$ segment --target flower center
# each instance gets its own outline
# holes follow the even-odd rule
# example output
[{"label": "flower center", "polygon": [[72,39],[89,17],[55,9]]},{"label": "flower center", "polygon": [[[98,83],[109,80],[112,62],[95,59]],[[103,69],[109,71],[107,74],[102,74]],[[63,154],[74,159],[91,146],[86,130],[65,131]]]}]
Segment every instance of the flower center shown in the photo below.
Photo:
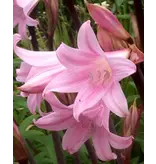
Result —
[{"label": "flower center", "polygon": [[108,83],[112,76],[112,71],[108,63],[105,58],[101,59],[98,59],[95,63],[95,65],[94,70],[93,70],[89,73],[89,77],[92,83],[92,84],[97,85],[104,85]]}]

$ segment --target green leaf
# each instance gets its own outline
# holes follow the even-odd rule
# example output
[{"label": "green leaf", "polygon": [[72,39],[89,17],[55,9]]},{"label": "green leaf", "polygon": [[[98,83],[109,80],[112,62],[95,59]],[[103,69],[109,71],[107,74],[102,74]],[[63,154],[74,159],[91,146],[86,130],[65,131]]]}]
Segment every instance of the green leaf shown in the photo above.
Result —
[{"label": "green leaf", "polygon": [[27,130],[29,131],[25,131],[23,134],[23,136],[25,139],[32,140],[36,140],[36,138],[40,136],[44,136],[45,135],[42,131],[38,130]]},{"label": "green leaf", "polygon": [[85,146],[83,145],[80,149],[79,151],[80,159],[83,159],[83,162],[86,164],[90,164],[90,161],[88,157],[88,153]]},{"label": "green leaf", "polygon": [[115,2],[118,8],[121,6],[124,1],[125,0],[115,0]]},{"label": "green leaf", "polygon": [[27,104],[26,99],[20,96],[17,96],[17,95],[13,97],[14,107],[15,108],[25,108],[23,107],[27,108]]},{"label": "green leaf", "polygon": [[136,98],[136,100],[141,97],[138,95],[131,95],[133,96],[128,96],[127,99],[128,103],[131,104],[133,103]]},{"label": "green leaf", "polygon": [[58,163],[57,162],[56,156],[55,153],[54,146],[51,134],[50,135],[44,136],[40,136],[36,137],[36,141],[41,142],[39,143],[43,144],[46,149],[49,156],[49,158],[51,158],[54,164]]},{"label": "green leaf", "polygon": [[44,152],[41,152],[35,156],[35,160],[37,164],[46,164],[44,163],[48,164],[52,164],[53,163],[52,159],[47,157],[47,153],[43,151]]},{"label": "green leaf", "polygon": [[135,138],[135,142],[139,143],[140,147],[142,152],[144,152],[144,141],[143,136],[140,135]]},{"label": "green leaf", "polygon": [[133,164],[137,164],[139,161],[139,157],[136,157],[132,159],[130,163]]},{"label": "green leaf", "polygon": [[19,129],[22,135],[23,133],[23,136],[26,129],[29,125],[33,123],[33,119],[37,119],[38,115],[32,115],[28,117],[23,120],[19,127]]}]

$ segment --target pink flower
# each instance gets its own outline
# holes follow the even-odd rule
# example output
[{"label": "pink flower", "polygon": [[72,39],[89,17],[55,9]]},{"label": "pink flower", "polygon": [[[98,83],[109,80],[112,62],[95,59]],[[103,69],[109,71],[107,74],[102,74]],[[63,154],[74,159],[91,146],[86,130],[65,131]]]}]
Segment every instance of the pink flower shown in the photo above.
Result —
[{"label": "pink flower", "polygon": [[[108,127],[109,125],[108,121],[109,119],[109,112],[108,108],[104,107],[103,117],[104,123],[100,126],[99,126],[89,117],[87,117],[92,115],[94,118],[92,111],[95,111],[94,114],[96,115],[96,108],[98,106],[92,108],[88,113],[85,113],[85,115],[81,115],[80,120],[80,122],[78,122],[74,119],[73,114],[73,105],[67,106],[64,105],[60,102],[58,100],[54,95],[53,93],[48,93],[50,94],[46,94],[45,98],[49,103],[51,106],[53,110],[53,112],[51,112],[45,116],[42,117],[36,121],[34,121],[35,125],[39,127],[40,128],[49,130],[58,131],[67,129],[63,137],[62,143],[63,149],[68,151],[68,152],[72,154],[78,151],[81,146],[91,137],[92,137],[94,147],[97,155],[99,159],[104,160],[110,160],[115,159],[118,157],[112,151],[110,145],[115,148],[118,149],[122,149],[126,148],[130,146],[132,142],[132,137],[121,137],[114,134],[110,132]],[[94,116],[97,118],[99,117]]]},{"label": "pink flower", "polygon": [[142,52],[138,49],[134,43],[133,39],[129,33],[124,29],[122,25],[113,13],[103,6],[96,5],[94,4],[89,3],[87,4],[88,10],[91,16],[98,25],[98,27],[97,36],[101,47],[106,51],[110,51],[123,49],[129,47],[132,51],[129,56],[131,61],[132,61],[136,64],[144,61],[144,56]]},{"label": "pink flower", "polygon": [[[37,107],[38,109],[41,114],[40,106],[43,99],[42,97],[42,93],[34,94],[30,94],[23,92],[21,92],[21,96],[23,97],[27,97],[27,105],[29,109],[32,114],[36,114],[35,113]],[[17,74],[16,80],[20,82],[25,82],[27,79],[30,72],[31,72],[32,66],[29,66],[31,65],[24,63],[26,62],[21,62],[20,68],[18,69],[16,69],[16,76]]]},{"label": "pink flower", "polygon": [[24,38],[27,38],[26,31],[26,25],[31,26],[36,26],[38,23],[39,22],[35,20],[30,17],[29,16],[30,13],[37,4],[39,0],[13,0],[13,26],[14,28],[17,24],[18,26],[18,31],[20,35]]},{"label": "pink flower", "polygon": [[33,51],[27,50],[23,48],[21,48],[16,44],[21,40],[21,36],[18,34],[14,34],[13,39],[14,47],[14,51],[16,55],[20,58],[26,63],[32,67],[26,80],[25,79],[25,84],[20,87],[19,89],[24,92],[31,93],[41,93],[49,82],[50,81],[52,80],[54,76],[55,76],[64,70],[65,68],[59,61],[57,58],[56,53],[55,51],[48,52],[44,51]]},{"label": "pink flower", "polygon": [[74,92],[78,92],[74,105],[74,115],[75,119],[79,120],[79,117],[82,112],[98,103],[102,98],[106,106],[113,112],[122,118],[128,114],[128,108],[126,99],[120,86],[119,81],[128,76],[132,74],[136,71],[136,67],[134,63],[125,58],[129,55],[129,49],[126,49],[118,51],[108,52],[104,52],[100,47],[97,40],[95,35],[90,25],[90,21],[86,21],[81,27],[78,34],[78,39],[77,41],[78,45],[78,49],[72,48],[62,43],[56,51],[59,61],[68,69],[56,76],[47,86],[44,91],[44,95],[45,94],[51,91],[60,92],[67,92],[71,93]]}]

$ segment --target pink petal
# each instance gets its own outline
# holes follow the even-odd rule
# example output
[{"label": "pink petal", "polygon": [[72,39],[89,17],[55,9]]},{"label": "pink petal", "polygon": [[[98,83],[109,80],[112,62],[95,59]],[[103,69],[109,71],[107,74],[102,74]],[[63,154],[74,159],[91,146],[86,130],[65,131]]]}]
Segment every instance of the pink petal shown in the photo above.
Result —
[{"label": "pink petal", "polygon": [[13,38],[14,48],[15,54],[24,61],[30,65],[35,66],[55,66],[60,65],[60,63],[58,59],[57,60],[56,52],[54,51],[33,51],[27,50],[23,48],[18,47],[17,44],[22,38],[21,37],[19,34],[14,34]]},{"label": "pink petal", "polygon": [[23,8],[29,3],[30,3],[34,0],[14,0],[14,3],[15,1],[17,5]]},{"label": "pink petal", "polygon": [[131,50],[129,48],[125,48],[125,49],[115,51],[109,52],[105,52],[105,54],[108,58],[108,61],[110,57],[110,60],[115,58],[119,58],[117,57],[122,58],[128,59],[130,55]]},{"label": "pink petal", "polygon": [[101,127],[97,127],[92,137],[94,147],[97,155],[100,160],[105,161],[115,159],[118,157],[112,152],[109,142],[109,138],[108,134],[105,129]]},{"label": "pink petal", "polygon": [[110,109],[108,109],[104,103],[103,101],[104,109],[103,114],[104,112],[103,117],[103,125],[106,130],[109,130],[109,123],[110,113]]},{"label": "pink petal", "polygon": [[[83,116],[87,117],[88,119],[93,121],[97,126],[102,126],[104,117],[103,109],[101,103],[97,103],[94,107],[88,109],[83,112]],[[102,115],[102,119],[101,117]]]},{"label": "pink petal", "polygon": [[63,149],[68,151],[71,155],[72,154],[78,151],[81,146],[88,140],[91,134],[89,131],[89,125],[85,127],[82,126],[81,123],[76,123],[75,126],[72,127],[68,129],[67,130],[63,137],[62,143],[63,147]]},{"label": "pink petal", "polygon": [[84,72],[82,71],[75,72],[67,70],[63,72],[59,74],[59,75],[52,79],[52,80],[45,89],[43,93],[45,94],[51,91],[59,92],[64,93],[70,93],[77,92],[82,88],[83,84],[87,81],[88,75],[88,74],[85,70]]},{"label": "pink petal", "polygon": [[40,106],[42,99],[42,95],[40,94],[29,94],[27,100],[27,105],[29,109],[32,114],[36,114],[35,113],[37,107],[40,108]]},{"label": "pink petal", "polygon": [[120,85],[117,81],[116,83],[113,84],[108,92],[104,95],[103,100],[108,109],[109,109],[114,113],[120,117],[124,117],[128,115],[129,114],[127,102],[126,97],[125,97]]},{"label": "pink petal", "polygon": [[116,135],[112,133],[109,133],[109,140],[112,147],[116,149],[124,149],[129,147],[132,143],[133,136],[132,138],[132,136],[128,137],[123,137]]},{"label": "pink petal", "polygon": [[20,96],[23,97],[28,97],[29,95],[29,94],[24,92],[20,92]]},{"label": "pink petal", "polygon": [[32,75],[32,70],[30,71],[31,76],[31,78],[27,78],[26,83],[20,87],[18,88],[22,91],[32,93],[37,93],[42,92],[50,81],[57,75],[62,72],[64,68],[60,65],[60,66],[49,68],[51,67],[39,68],[36,70],[36,68],[33,69],[35,69],[34,73],[37,73]]},{"label": "pink petal", "polygon": [[41,105],[42,99],[43,101],[42,93],[36,95],[36,100],[37,106],[39,110],[40,111],[41,111],[40,107]]},{"label": "pink petal", "polygon": [[81,50],[73,48],[72,48],[68,46],[63,43],[59,46],[59,47],[56,52],[59,60],[64,66],[73,70],[74,69],[81,69],[81,67],[91,64],[91,62],[93,62],[96,58],[93,54],[92,56],[92,52],[85,52]]},{"label": "pink petal", "polygon": [[102,126],[102,125],[107,129],[109,129],[109,118],[110,110],[104,105],[103,101],[101,101],[98,103],[93,107],[88,109],[83,112],[83,116],[85,116],[91,120],[98,126]]},{"label": "pink petal", "polygon": [[81,50],[92,53],[91,55],[94,57],[94,56],[101,55],[99,56],[103,55],[103,51],[100,46],[95,35],[93,30],[90,25],[90,21],[89,20],[85,22],[85,24],[84,22],[80,28],[79,32],[78,33],[78,38],[77,40],[78,48]]},{"label": "pink petal", "polygon": [[27,15],[26,16],[26,24],[29,26],[36,26],[39,22],[38,21],[33,19]]},{"label": "pink petal", "polygon": [[122,57],[115,57],[115,54],[114,57],[112,57],[108,58],[108,61],[112,69],[113,75],[113,77],[115,81],[119,81],[131,75],[136,72],[136,67],[134,63],[129,60]]},{"label": "pink petal", "polygon": [[26,25],[24,21],[20,21],[18,25],[18,31],[22,38],[25,39],[27,38],[27,32]]},{"label": "pink petal", "polygon": [[21,82],[25,82],[26,79],[30,71],[31,67],[31,66],[24,62],[21,62],[20,68],[18,69],[16,69],[16,76],[17,74],[16,80]]},{"label": "pink petal", "polygon": [[75,122],[75,121],[70,113],[67,112],[61,113],[52,112],[42,117],[36,121],[34,121],[34,123],[37,127],[48,130],[57,131],[63,130],[68,128],[72,126]]},{"label": "pink petal", "polygon": [[87,82],[79,92],[75,100],[73,112],[74,118],[78,121],[79,121],[79,117],[83,111],[84,112],[87,109],[92,107],[99,102],[107,91],[109,87],[110,83],[104,90],[103,86],[94,87],[92,84],[87,84]]},{"label": "pink petal", "polygon": [[54,112],[61,112],[59,113],[66,111],[73,113],[72,112],[72,108],[61,103],[58,99],[54,94],[55,93],[50,92],[44,95],[46,96],[44,97],[46,101],[50,104]]},{"label": "pink petal", "polygon": [[106,30],[108,31],[117,37],[121,39],[126,40],[130,37],[129,33],[126,31],[118,20],[115,15],[113,15],[111,11],[110,11],[106,8],[98,5],[92,4],[88,4],[88,9],[91,16],[97,24],[98,24]]},{"label": "pink petal", "polygon": [[35,7],[39,1],[40,0],[29,0],[29,1],[25,6],[23,10],[26,20],[26,24],[29,26],[36,26],[38,23],[38,21],[31,18],[31,16],[30,18],[28,14],[32,13],[31,12]]}]

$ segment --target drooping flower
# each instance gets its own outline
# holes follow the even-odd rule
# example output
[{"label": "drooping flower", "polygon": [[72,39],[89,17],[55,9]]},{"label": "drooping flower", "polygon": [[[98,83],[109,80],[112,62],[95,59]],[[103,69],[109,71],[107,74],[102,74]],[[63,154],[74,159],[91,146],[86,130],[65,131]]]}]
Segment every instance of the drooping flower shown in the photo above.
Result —
[{"label": "drooping flower", "polygon": [[101,47],[106,51],[121,50],[119,49],[130,48],[131,50],[131,52],[129,57],[131,61],[132,61],[136,64],[144,61],[144,56],[142,52],[138,49],[134,43],[132,36],[127,32],[119,21],[116,17],[116,16],[111,13],[108,9],[103,6],[98,5],[89,3],[87,3],[88,10],[91,16],[98,25],[98,27],[97,36]]},{"label": "drooping flower", "polygon": [[16,55],[24,61],[24,62],[32,67],[27,78],[24,82],[25,82],[19,89],[24,92],[31,93],[41,93],[49,82],[50,81],[52,80],[54,76],[55,76],[64,70],[65,68],[59,61],[57,58],[56,53],[55,51],[48,52],[44,51],[33,51],[27,50],[23,48],[21,48],[16,44],[22,39],[21,36],[18,34],[14,34],[13,39],[14,47],[14,51]]},{"label": "drooping flower", "polygon": [[[42,97],[42,93],[35,94],[31,94],[23,92],[22,91],[20,95],[23,97],[27,97],[27,104],[28,108],[32,114],[35,114],[36,108],[38,108],[39,112],[41,111],[40,108],[41,103],[43,99]],[[29,74],[32,68],[32,66],[29,66],[31,65],[24,63],[26,62],[21,62],[20,68],[18,69],[16,69],[16,77],[17,75],[16,79],[17,81],[25,83],[24,82],[26,81]]]},{"label": "drooping flower", "polygon": [[68,93],[79,92],[75,100],[74,107],[74,115],[75,119],[79,120],[79,117],[82,112],[96,104],[102,99],[104,100],[106,106],[113,112],[119,116],[123,117],[128,114],[128,108],[126,99],[120,86],[119,81],[128,76],[132,74],[136,71],[136,67],[134,63],[125,58],[129,55],[129,49],[126,49],[118,51],[108,52],[104,52],[99,45],[95,35],[90,25],[90,21],[86,21],[81,27],[78,34],[78,38],[77,42],[78,46],[78,49],[72,48],[62,43],[56,51],[59,61],[68,69],[56,76],[47,86],[44,91],[44,95],[51,91],[60,92],[64,92]]},{"label": "drooping flower", "polygon": [[[55,131],[58,131],[67,129],[63,137],[62,143],[63,149],[68,151],[68,152],[72,154],[78,151],[81,146],[91,137],[92,137],[94,147],[97,155],[99,159],[104,160],[102,161],[115,159],[118,157],[112,151],[110,145],[115,148],[118,149],[122,149],[126,148],[130,146],[132,142],[132,137],[124,137],[118,136],[110,132],[108,126],[109,128],[109,112],[108,108],[104,107],[104,111],[102,114],[102,119],[104,122],[99,127],[99,123],[92,118],[96,117],[97,119],[100,117],[97,117],[99,112],[98,111],[98,105],[95,106],[95,108],[93,107],[87,112],[83,113],[85,114],[80,116],[80,122],[78,122],[74,119],[73,114],[73,105],[67,106],[64,105],[60,102],[58,100],[53,93],[49,93],[45,95],[45,99],[49,102],[53,111],[42,117],[36,121],[34,121],[35,125],[43,129]],[[101,104],[99,104],[99,109],[101,109]]]},{"label": "drooping flower", "polygon": [[17,24],[18,26],[18,30],[19,34],[23,37],[21,38],[27,38],[26,32],[26,28],[27,24],[29,26],[36,26],[38,23],[39,22],[33,19],[29,16],[30,13],[34,8],[37,4],[39,0],[13,0],[13,26],[14,28]]}]

